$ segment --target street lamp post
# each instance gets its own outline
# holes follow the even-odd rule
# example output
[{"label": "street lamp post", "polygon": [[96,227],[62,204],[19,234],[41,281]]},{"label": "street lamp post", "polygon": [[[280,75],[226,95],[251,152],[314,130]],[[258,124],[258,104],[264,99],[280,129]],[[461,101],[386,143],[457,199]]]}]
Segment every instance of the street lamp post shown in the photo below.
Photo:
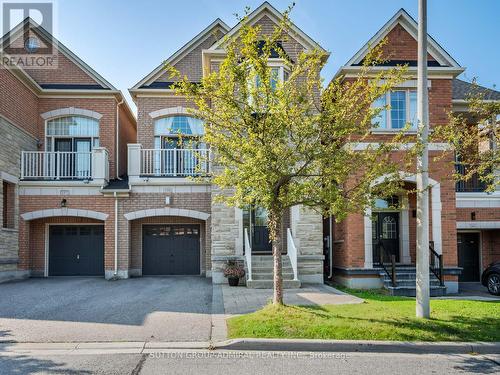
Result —
[{"label": "street lamp post", "polygon": [[422,318],[430,318],[430,291],[429,268],[429,187],[428,164],[428,145],[429,123],[427,82],[428,78],[427,69],[427,0],[418,0],[418,10],[419,14],[418,31],[418,53],[417,76],[417,101],[418,131],[417,135],[420,148],[417,159],[417,238],[416,261],[416,316]]}]

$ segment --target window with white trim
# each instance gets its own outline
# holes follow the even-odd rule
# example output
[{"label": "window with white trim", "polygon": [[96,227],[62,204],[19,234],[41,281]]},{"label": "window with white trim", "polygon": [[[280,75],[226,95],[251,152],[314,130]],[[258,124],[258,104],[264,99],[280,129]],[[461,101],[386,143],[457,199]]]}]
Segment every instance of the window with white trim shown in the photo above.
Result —
[{"label": "window with white trim", "polygon": [[89,144],[88,151],[95,147],[99,147],[99,121],[92,118],[81,116],[66,116],[53,119],[47,121],[46,126],[46,151],[61,151],[57,149],[57,139],[63,139],[72,140],[64,151],[78,151],[78,144],[74,141],[79,140],[87,140]]},{"label": "window with white trim", "polygon": [[372,120],[373,129],[386,130],[398,130],[404,128],[408,122],[410,125],[410,130],[417,130],[417,94],[415,90],[394,90],[378,98],[372,105],[373,108],[384,108]]},{"label": "window with white trim", "polygon": [[206,145],[198,142],[199,138],[204,135],[204,126],[202,120],[190,116],[182,115],[159,118],[154,123],[155,149],[174,148],[206,148]]}]

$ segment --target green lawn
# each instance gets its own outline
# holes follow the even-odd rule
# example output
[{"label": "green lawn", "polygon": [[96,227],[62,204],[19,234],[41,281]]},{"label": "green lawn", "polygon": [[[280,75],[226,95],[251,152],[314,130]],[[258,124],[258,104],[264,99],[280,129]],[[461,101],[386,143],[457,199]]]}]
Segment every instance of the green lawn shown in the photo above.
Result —
[{"label": "green lawn", "polygon": [[431,300],[431,320],[415,319],[415,300],[411,298],[386,296],[380,292],[354,291],[347,291],[365,299],[365,303],[353,305],[293,306],[276,307],[271,304],[256,312],[228,319],[228,332],[230,338],[287,338],[332,339],[387,340],[408,341],[500,341],[500,302],[492,302],[453,300]]}]

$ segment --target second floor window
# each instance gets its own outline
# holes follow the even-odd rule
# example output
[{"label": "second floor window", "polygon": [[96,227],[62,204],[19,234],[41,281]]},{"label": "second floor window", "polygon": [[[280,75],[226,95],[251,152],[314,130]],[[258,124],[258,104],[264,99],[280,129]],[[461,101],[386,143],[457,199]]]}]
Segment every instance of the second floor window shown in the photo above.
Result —
[{"label": "second floor window", "polygon": [[46,130],[46,151],[84,152],[82,151],[90,152],[93,147],[99,147],[99,123],[96,119],[80,116],[66,116],[47,121]]},{"label": "second floor window", "polygon": [[202,120],[188,116],[182,115],[180,116],[174,116],[157,119],[154,124],[155,145],[155,149],[193,148],[207,148],[199,142],[199,138],[204,135],[204,129]]},{"label": "second floor window", "polygon": [[375,129],[386,130],[396,130],[404,128],[408,122],[412,130],[417,130],[417,95],[415,90],[396,90],[395,91],[389,92],[377,99],[372,106],[376,108],[384,108],[372,121],[373,126]]}]

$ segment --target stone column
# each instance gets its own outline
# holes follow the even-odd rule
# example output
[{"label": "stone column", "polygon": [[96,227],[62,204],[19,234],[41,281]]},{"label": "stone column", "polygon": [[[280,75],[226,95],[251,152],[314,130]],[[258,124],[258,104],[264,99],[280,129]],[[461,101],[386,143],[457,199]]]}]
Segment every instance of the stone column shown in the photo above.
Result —
[{"label": "stone column", "polygon": [[323,250],[323,228],[322,215],[310,208],[302,206],[293,206],[290,211],[290,225],[292,233],[298,253],[298,277],[302,282],[311,283],[323,283],[323,263],[324,259]]}]

